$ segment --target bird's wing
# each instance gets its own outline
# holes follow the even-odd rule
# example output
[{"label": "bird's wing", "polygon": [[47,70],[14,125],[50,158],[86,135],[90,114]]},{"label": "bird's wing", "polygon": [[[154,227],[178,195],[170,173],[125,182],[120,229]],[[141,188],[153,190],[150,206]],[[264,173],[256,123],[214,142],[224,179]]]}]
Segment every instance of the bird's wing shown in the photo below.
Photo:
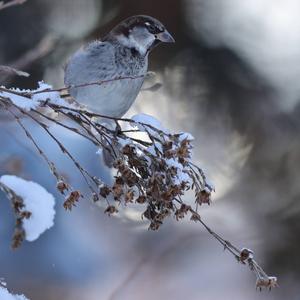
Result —
[{"label": "bird's wing", "polygon": [[77,51],[69,60],[66,66],[65,71],[65,76],[64,80],[66,86],[77,85],[84,84],[107,79],[115,74],[116,68],[115,62],[114,49],[112,45],[108,42],[95,41]]}]

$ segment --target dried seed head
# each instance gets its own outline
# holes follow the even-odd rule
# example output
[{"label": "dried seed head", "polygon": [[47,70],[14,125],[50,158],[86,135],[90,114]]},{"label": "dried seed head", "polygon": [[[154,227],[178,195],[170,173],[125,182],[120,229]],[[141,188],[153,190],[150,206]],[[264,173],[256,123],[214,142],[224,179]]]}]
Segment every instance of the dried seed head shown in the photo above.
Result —
[{"label": "dried seed head", "polygon": [[16,249],[16,248],[20,247],[25,238],[25,230],[20,228],[16,228],[14,232],[13,238],[12,239],[12,243],[11,245],[12,249]]},{"label": "dried seed head", "polygon": [[122,150],[122,153],[127,156],[131,157],[136,155],[136,151],[134,147],[127,144],[127,145],[124,146]]},{"label": "dried seed head", "polygon": [[192,213],[190,220],[195,222],[199,222],[201,219],[202,218],[198,215],[200,214]]},{"label": "dried seed head", "polygon": [[211,193],[209,193],[209,192],[205,190],[202,190],[196,194],[196,202],[201,205],[203,204],[207,204],[210,205],[211,201]]},{"label": "dried seed head", "polygon": [[148,219],[149,220],[154,220],[157,215],[157,213],[154,208],[149,205],[148,206],[146,210],[142,215],[144,217]]},{"label": "dried seed head", "polygon": [[146,201],[146,197],[144,196],[139,196],[136,200],[136,202],[140,204],[144,204]]},{"label": "dried seed head", "polygon": [[244,262],[249,259],[252,259],[253,257],[253,251],[249,249],[245,248],[243,248],[240,253],[240,261]]},{"label": "dried seed head", "polygon": [[20,213],[20,217],[23,219],[29,219],[31,217],[32,213],[29,211],[23,211]]},{"label": "dried seed head", "polygon": [[81,198],[81,193],[78,191],[72,191],[65,199],[65,201],[63,205],[66,210],[70,210],[70,212],[75,205],[76,207],[76,204],[79,200],[80,196]]},{"label": "dried seed head", "polygon": [[278,287],[277,277],[271,276],[264,278],[258,278],[256,282],[256,288],[259,288],[261,290],[263,288],[269,288],[270,290],[275,287]]},{"label": "dried seed head", "polygon": [[190,211],[190,206],[186,205],[187,204],[182,204],[180,208],[175,211],[175,216],[177,221],[184,218],[186,214]]},{"label": "dried seed head", "polygon": [[168,151],[171,150],[173,146],[173,142],[172,141],[168,141],[162,144],[164,154],[167,150]]},{"label": "dried seed head", "polygon": [[117,208],[115,206],[111,205],[109,206],[105,209],[104,213],[106,213],[110,216],[113,214],[118,212]]},{"label": "dried seed head", "polygon": [[58,181],[56,186],[60,193],[65,194],[63,193],[69,189],[69,188],[68,184],[61,180],[59,181]]},{"label": "dried seed head", "polygon": [[113,167],[116,169],[120,171],[120,170],[124,169],[125,166],[123,160],[119,159],[118,159],[114,161]]},{"label": "dried seed head", "polygon": [[105,185],[101,187],[99,192],[102,197],[105,198],[111,193],[111,189],[107,186]]},{"label": "dried seed head", "polygon": [[112,189],[112,193],[113,195],[115,200],[117,201],[121,201],[121,197],[123,194],[123,186],[124,185],[115,183]]},{"label": "dried seed head", "polygon": [[125,195],[125,201],[126,205],[128,203],[132,203],[134,198],[134,192],[133,190],[129,190]]},{"label": "dried seed head", "polygon": [[159,229],[162,223],[157,221],[154,221],[150,223],[148,230],[150,230],[155,231]]},{"label": "dried seed head", "polygon": [[138,177],[130,168],[123,168],[125,169],[121,172],[124,180],[129,187],[131,187],[138,183],[139,178]]},{"label": "dried seed head", "polygon": [[12,199],[13,206],[14,210],[18,215],[24,207],[23,199],[22,198],[17,196],[13,196]]}]

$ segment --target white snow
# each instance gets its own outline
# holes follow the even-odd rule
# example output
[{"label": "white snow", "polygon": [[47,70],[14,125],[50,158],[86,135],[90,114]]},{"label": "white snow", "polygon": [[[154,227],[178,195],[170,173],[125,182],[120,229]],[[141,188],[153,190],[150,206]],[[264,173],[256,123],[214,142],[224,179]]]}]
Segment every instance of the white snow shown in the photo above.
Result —
[{"label": "white snow", "polygon": [[9,292],[5,287],[0,286],[0,299],[3,300],[30,300],[23,295],[14,295],[10,293]]},{"label": "white snow", "polygon": [[32,91],[33,93],[38,92],[40,93],[33,94],[32,99],[35,102],[41,102],[48,101],[54,104],[58,104],[57,102],[61,100],[63,100],[65,104],[65,102],[64,100],[60,98],[60,93],[56,91],[50,91],[54,88],[52,86],[42,81],[38,82],[39,87],[36,90]]},{"label": "white snow", "polygon": [[[38,82],[39,87],[34,90],[23,90],[16,88],[11,88],[10,91],[12,92],[6,91],[0,92],[0,96],[8,98],[17,106],[22,109],[26,111],[31,111],[29,110],[36,109],[43,102],[47,101],[53,104],[60,105],[68,107],[75,107],[70,104],[60,97],[60,93],[56,91],[52,91],[54,87],[42,81]],[[15,92],[21,94],[32,94],[31,99],[21,95],[17,95],[13,93]]]},{"label": "white snow", "polygon": [[214,184],[210,182],[210,180],[206,178],[205,180],[206,184],[206,188],[208,188],[211,193],[212,191],[215,192],[216,190]]},{"label": "white snow", "polygon": [[179,138],[180,141],[186,140],[189,141],[193,141],[194,139],[194,137],[189,133],[185,132],[181,132]]},{"label": "white snow", "polygon": [[[58,91],[54,91],[52,86],[48,84],[43,81],[38,81],[39,87],[35,90],[31,91],[33,94],[31,99],[35,102],[43,102],[47,101],[50,103],[63,106],[72,108],[76,108],[77,107],[69,103],[62,98],[61,99],[60,94]],[[38,92],[40,93],[35,93]]]},{"label": "white snow", "polygon": [[36,183],[31,181],[27,181],[21,178],[11,175],[5,175],[0,178],[0,181],[11,189],[19,196],[23,199],[25,207],[24,210],[28,211],[32,213],[31,217],[28,219],[24,219],[23,224],[24,229],[26,234],[26,241],[33,241],[37,239],[44,231],[52,227],[54,223],[55,210],[54,209],[55,202],[54,197],[43,188],[43,187]]},{"label": "white snow", "polygon": [[157,142],[154,142],[154,144],[148,147],[147,150],[149,153],[155,156],[157,155],[156,152],[157,150],[162,153],[163,153],[163,149],[161,144]]},{"label": "white snow", "polygon": [[[167,134],[170,132],[165,128],[164,128],[160,121],[153,117],[153,116],[141,113],[141,114],[134,115],[131,119],[135,122],[137,123],[141,123],[149,125],[163,132]],[[139,130],[145,132],[145,128],[146,129],[153,135],[158,135],[158,133],[154,130],[151,129],[147,126],[145,126],[141,124],[136,124]]]},{"label": "white snow", "polygon": [[248,258],[253,259],[254,257],[254,253],[251,249],[247,248],[242,248],[241,251],[242,254],[244,252],[248,254]]},{"label": "white snow", "polygon": [[[0,96],[5,98],[9,98],[13,103],[13,104],[26,111],[30,111],[31,109],[35,109],[39,104],[40,103],[31,100],[26,97],[20,96],[13,93],[14,92],[20,92],[19,90],[15,89],[11,89],[12,93],[8,92],[0,92]],[[22,92],[26,92],[28,91],[24,91]]]},{"label": "white snow", "polygon": [[187,182],[191,184],[192,184],[192,180],[189,175],[185,172],[185,170],[184,166],[180,163],[179,163],[177,159],[171,158],[170,159],[166,159],[166,162],[167,164],[170,168],[173,167],[177,169],[177,175],[175,180],[174,178],[174,182],[177,184],[181,184],[183,182]]},{"label": "white snow", "polygon": [[96,151],[96,155],[102,156],[103,154],[103,150],[104,149],[100,148]]},{"label": "white snow", "polygon": [[129,138],[118,138],[118,143],[123,147],[127,145],[129,145],[133,144],[132,140]]},{"label": "white snow", "polygon": [[154,156],[156,156],[155,146],[153,145],[152,145],[148,147],[147,150],[148,152]]}]

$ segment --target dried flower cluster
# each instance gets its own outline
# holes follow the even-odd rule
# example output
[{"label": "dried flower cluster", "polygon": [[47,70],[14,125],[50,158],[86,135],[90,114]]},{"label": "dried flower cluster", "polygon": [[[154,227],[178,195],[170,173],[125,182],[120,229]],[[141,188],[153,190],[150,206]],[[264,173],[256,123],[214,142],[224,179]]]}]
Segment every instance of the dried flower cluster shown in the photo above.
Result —
[{"label": "dried flower cluster", "polygon": [[[103,185],[100,189],[100,194],[102,198],[109,199],[113,198],[117,204],[123,203],[126,205],[130,203],[135,203],[145,206],[142,216],[150,221],[149,229],[154,230],[158,230],[165,218],[172,215],[178,220],[183,219],[189,212],[193,220],[197,219],[191,209],[191,206],[184,203],[182,197],[190,190],[194,192],[196,205],[196,211],[198,206],[204,203],[210,204],[210,195],[213,190],[211,186],[207,184],[204,174],[202,170],[193,165],[190,160],[192,153],[191,137],[186,134],[168,134],[160,130],[155,131],[146,124],[138,123],[139,127],[147,133],[149,138],[152,142],[148,145],[144,145],[126,138],[126,144],[122,145],[124,138],[119,138],[118,143],[121,149],[118,149],[119,157],[115,160],[113,165],[117,172],[113,186]],[[114,205],[109,205],[106,212],[110,214],[118,212]]]},{"label": "dried flower cluster", "polygon": [[21,245],[25,238],[25,231],[23,227],[23,220],[25,219],[29,219],[31,216],[31,212],[24,210],[25,205],[22,198],[15,194],[16,193],[4,184],[0,182],[0,188],[7,196],[10,199],[13,211],[14,211],[15,219],[15,228],[14,233],[12,239],[12,248],[15,249],[19,247]]},{"label": "dried flower cluster", "polygon": [[[268,277],[254,260],[252,251],[248,249],[239,249],[210,229],[200,217],[199,208],[202,204],[211,204],[211,193],[215,190],[207,181],[205,174],[192,160],[192,143],[193,137],[187,133],[174,134],[163,128],[159,121],[147,115],[139,115],[129,119],[122,119],[99,115],[75,104],[66,102],[59,94],[67,89],[52,90],[47,84],[45,90],[42,83],[39,89],[32,91],[23,91],[0,88],[0,106],[14,119],[43,158],[57,181],[57,188],[65,197],[64,206],[66,210],[71,210],[81,198],[88,198],[95,202],[102,202],[106,205],[105,214],[113,215],[132,203],[139,205],[142,209],[141,217],[148,220],[150,230],[158,230],[167,217],[173,217],[177,222],[187,217],[191,220],[199,223],[220,243],[243,264],[247,264],[257,277],[257,288],[266,287],[270,288],[276,286],[275,277]],[[59,126],[89,141],[108,155],[115,170],[114,183],[110,186],[104,184],[101,179],[93,175],[83,167],[66,147],[51,131],[51,123]],[[48,158],[41,148],[38,142],[26,128],[22,120],[25,116],[38,126],[55,142],[62,152],[72,161],[90,190],[90,196],[83,195],[78,189],[74,189],[60,173],[55,163]],[[102,120],[109,122],[115,126],[104,126]],[[20,215],[20,222],[31,215]],[[18,237],[23,235],[16,235],[16,245],[18,241]],[[186,203],[187,198],[193,200]],[[122,80],[121,77],[114,80]]]}]

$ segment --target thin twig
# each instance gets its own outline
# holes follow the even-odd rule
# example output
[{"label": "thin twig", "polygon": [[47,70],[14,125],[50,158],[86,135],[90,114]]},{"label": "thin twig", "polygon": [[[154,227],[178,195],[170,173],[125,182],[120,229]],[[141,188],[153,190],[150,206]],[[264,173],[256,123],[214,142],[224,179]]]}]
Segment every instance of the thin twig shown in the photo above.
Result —
[{"label": "thin twig", "polygon": [[20,119],[13,111],[8,108],[7,107],[7,111],[13,116],[17,123],[22,129],[26,135],[33,144],[34,146],[37,150],[40,155],[41,155],[48,165],[49,168],[51,172],[55,177],[58,180],[56,181],[60,181],[62,178],[62,177],[57,171],[54,163],[50,160],[39,146],[35,140],[23,124],[20,120]]},{"label": "thin twig", "polygon": [[97,81],[86,83],[69,86],[57,89],[52,89],[40,91],[36,91],[31,93],[33,95],[42,93],[47,92],[62,92],[68,90],[72,88],[79,88],[86,87],[94,85],[101,85],[115,81],[126,80],[130,79],[133,80],[145,77],[145,75],[141,75],[137,76],[120,76],[110,79],[105,80]]},{"label": "thin twig", "polygon": [[[211,229],[201,218],[198,209],[201,204],[209,204],[211,194],[214,189],[208,184],[204,171],[191,161],[191,152],[192,146],[187,138],[181,139],[179,134],[170,134],[147,123],[135,121],[131,119],[111,117],[92,112],[81,108],[53,103],[49,100],[38,102],[39,106],[51,109],[56,113],[60,113],[77,124],[78,128],[72,127],[47,115],[44,111],[33,109],[34,115],[17,106],[11,99],[0,96],[0,103],[11,113],[49,165],[55,169],[54,164],[47,158],[18,117],[8,108],[12,106],[22,114],[30,118],[43,129],[58,146],[63,153],[72,161],[81,174],[91,191],[98,201],[98,192],[107,201],[108,205],[105,212],[111,215],[118,211],[114,205],[109,205],[108,197],[110,195],[120,204],[134,202],[147,205],[142,215],[150,221],[149,229],[156,230],[162,225],[166,217],[173,215],[177,221],[184,218],[187,214],[191,215],[191,220],[200,223],[211,236],[215,239],[241,263],[247,264],[261,282],[257,283],[257,287],[265,286],[270,288],[276,285],[276,278],[269,277],[250,255],[247,248],[240,249]],[[107,149],[107,145],[111,146],[112,155],[115,160],[113,165],[117,172],[113,186],[107,186],[98,178],[92,175],[80,164],[63,144],[36,115],[79,135],[96,145]],[[144,141],[125,135],[132,130],[121,130],[124,122],[138,128],[133,131],[147,133],[148,141]],[[32,95],[48,92],[57,92],[66,89],[48,90],[24,93],[10,90],[4,88],[0,88],[3,91],[25,97],[24,101],[31,101]],[[182,196],[189,190],[195,191],[195,203],[194,208],[182,201]],[[111,120],[117,124],[115,130],[106,127],[99,123],[99,118]],[[101,84],[115,80],[128,79],[135,79],[135,77],[124,77],[89,84]],[[130,143],[122,143],[120,139],[128,139]],[[181,179],[188,175],[188,179]]]},{"label": "thin twig", "polygon": [[5,66],[1,65],[0,68],[0,81],[3,82],[7,77],[20,76],[26,77],[30,76],[30,74],[26,72],[18,70],[14,68],[9,66]]},{"label": "thin twig", "polygon": [[0,10],[2,10],[13,6],[20,5],[26,2],[28,0],[11,0],[11,1],[4,3],[2,0],[0,3]]},{"label": "thin twig", "polygon": [[22,69],[20,70],[26,69],[35,62],[49,54],[54,48],[56,43],[56,39],[51,35],[49,34],[42,38],[33,48],[29,50],[16,60],[10,63],[11,66],[17,69]]},{"label": "thin twig", "polygon": [[50,131],[46,125],[38,120],[34,117],[28,113],[21,109],[16,106],[15,106],[19,111],[30,118],[43,128],[47,133],[55,142],[61,150],[64,153],[69,157],[76,167],[79,170],[87,184],[92,193],[96,193],[95,189],[90,185],[89,181],[86,176],[93,180],[94,176],[90,175],[88,171],[81,166],[80,164],[66,148]]}]

